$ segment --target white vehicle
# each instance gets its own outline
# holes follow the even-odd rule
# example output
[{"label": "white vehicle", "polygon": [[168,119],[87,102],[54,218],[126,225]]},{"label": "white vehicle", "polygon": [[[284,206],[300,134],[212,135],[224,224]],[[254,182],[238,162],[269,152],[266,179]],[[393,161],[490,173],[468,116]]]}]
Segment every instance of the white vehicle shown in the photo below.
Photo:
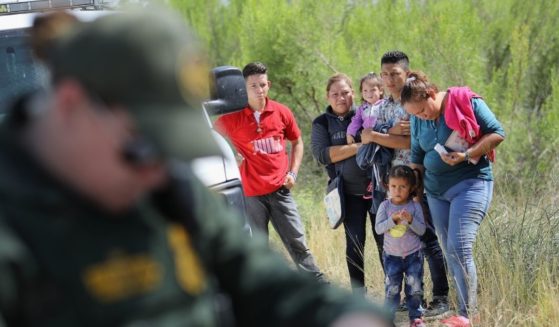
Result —
[{"label": "white vehicle", "polygon": [[241,71],[238,68],[230,66],[217,67],[212,70],[211,95],[211,100],[204,102],[203,107],[206,114],[208,124],[216,141],[221,148],[223,153],[223,157],[214,157],[200,158],[192,161],[191,166],[196,174],[206,185],[222,194],[229,205],[239,209],[245,219],[244,224],[244,228],[250,235],[251,231],[246,216],[244,195],[241,182],[241,178],[234,152],[228,142],[212,128],[211,121],[208,115],[218,115],[225,114],[241,110],[248,105],[248,100],[244,78]]},{"label": "white vehicle", "polygon": [[[100,5],[98,0],[45,0],[5,3],[6,0],[0,0],[0,119],[13,100],[24,93],[39,89],[48,85],[48,72],[33,56],[28,43],[29,31],[35,17],[40,14],[34,11],[44,10],[48,4],[57,4],[57,8],[73,9],[72,14],[82,21],[92,20],[111,12],[99,10]],[[228,205],[239,210],[244,220],[244,228],[250,234],[250,228],[246,219],[245,204],[240,174],[233,150],[224,138],[212,129],[213,136],[223,151],[223,156],[200,158],[184,164],[190,165],[197,177],[211,189],[221,194]],[[241,71],[237,68],[229,66],[224,66],[212,69],[211,99],[201,104],[206,114],[208,128],[212,128],[210,115],[224,114],[240,110],[246,106],[248,102],[244,80]]]}]

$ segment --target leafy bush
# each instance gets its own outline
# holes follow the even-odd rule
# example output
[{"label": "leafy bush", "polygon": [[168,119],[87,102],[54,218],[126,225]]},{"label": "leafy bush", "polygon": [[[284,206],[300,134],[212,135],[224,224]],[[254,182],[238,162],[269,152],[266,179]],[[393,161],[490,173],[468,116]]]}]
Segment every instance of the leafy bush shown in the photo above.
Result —
[{"label": "leafy bush", "polygon": [[483,96],[506,128],[507,138],[499,150],[499,163],[504,173],[530,174],[533,169],[543,172],[548,172],[550,161],[545,158],[557,158],[558,121],[559,63],[559,19],[559,0],[525,2],[521,0],[485,1],[376,1],[298,0],[288,1],[266,0],[195,1],[171,0],[172,4],[181,11],[198,32],[208,48],[210,59],[214,65],[233,64],[241,67],[249,61],[258,60],[268,64],[273,85],[271,96],[292,107],[307,135],[311,119],[325,108],[325,82],[329,75],[337,71],[345,72],[357,82],[361,76],[370,71],[379,71],[381,55],[388,50],[401,49],[410,55],[412,68],[423,70],[442,88],[454,85],[467,85]]}]

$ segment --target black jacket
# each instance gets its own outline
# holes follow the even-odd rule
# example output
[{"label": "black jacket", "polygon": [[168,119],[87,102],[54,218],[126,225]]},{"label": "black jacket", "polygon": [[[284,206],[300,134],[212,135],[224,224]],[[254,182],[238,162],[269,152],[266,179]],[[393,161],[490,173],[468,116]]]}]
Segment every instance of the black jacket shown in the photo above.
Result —
[{"label": "black jacket", "polygon": [[[359,168],[357,165],[355,156],[349,158],[339,162],[332,163],[329,153],[329,146],[343,145],[347,145],[346,134],[347,128],[356,111],[352,110],[345,116],[341,117],[334,114],[331,107],[329,105],[325,112],[313,120],[311,138],[311,145],[313,156],[320,164],[324,165],[330,179],[336,177],[336,169],[341,170],[344,180],[344,189],[346,193],[356,195],[364,195],[369,181],[366,171]],[[360,136],[356,135],[356,142],[360,142]]]}]

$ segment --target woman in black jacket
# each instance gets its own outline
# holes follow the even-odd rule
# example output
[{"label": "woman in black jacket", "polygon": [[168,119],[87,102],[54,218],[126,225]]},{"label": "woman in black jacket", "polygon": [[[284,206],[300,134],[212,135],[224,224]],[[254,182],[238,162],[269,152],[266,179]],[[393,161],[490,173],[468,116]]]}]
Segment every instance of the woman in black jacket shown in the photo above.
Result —
[{"label": "woman in black jacket", "polygon": [[364,292],[364,250],[366,238],[366,220],[368,214],[371,221],[372,229],[379,255],[379,259],[382,265],[382,251],[383,237],[374,232],[375,218],[369,211],[371,200],[363,198],[367,190],[369,179],[365,170],[360,169],[357,165],[355,156],[361,144],[358,135],[355,143],[348,145],[346,139],[346,131],[351,119],[355,113],[353,109],[353,99],[354,93],[351,79],[345,74],[339,73],[329,77],[326,88],[328,105],[326,112],[315,118],[312,124],[311,144],[313,156],[320,164],[325,165],[329,178],[333,179],[336,175],[336,171],[340,171],[344,181],[344,196],[345,214],[344,225],[346,233],[346,257],[352,288],[356,291]]}]

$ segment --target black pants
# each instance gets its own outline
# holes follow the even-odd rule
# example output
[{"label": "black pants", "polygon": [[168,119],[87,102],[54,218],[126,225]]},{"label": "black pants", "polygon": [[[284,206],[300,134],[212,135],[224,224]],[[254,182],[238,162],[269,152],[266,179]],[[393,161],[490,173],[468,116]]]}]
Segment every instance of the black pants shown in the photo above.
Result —
[{"label": "black pants", "polygon": [[371,222],[372,231],[378,250],[379,263],[383,264],[382,258],[383,244],[383,235],[379,235],[374,231],[375,221],[375,216],[368,213],[371,206],[371,200],[366,200],[359,196],[345,194],[345,216],[344,223],[346,239],[346,259],[352,288],[364,287],[364,251],[366,239],[366,220],[368,215]]}]

